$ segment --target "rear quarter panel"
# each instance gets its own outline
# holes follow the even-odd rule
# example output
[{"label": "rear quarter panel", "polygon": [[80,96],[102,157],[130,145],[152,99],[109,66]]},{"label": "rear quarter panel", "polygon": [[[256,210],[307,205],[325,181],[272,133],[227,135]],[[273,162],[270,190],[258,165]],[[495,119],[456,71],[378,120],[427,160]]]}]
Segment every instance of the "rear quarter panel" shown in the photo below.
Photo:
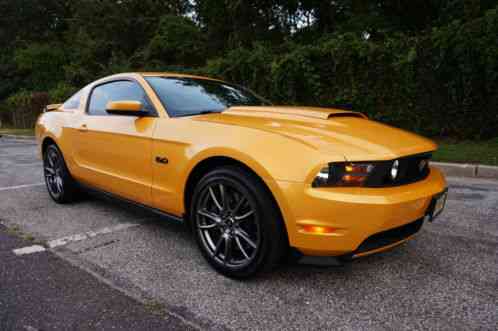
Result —
[{"label": "rear quarter panel", "polygon": [[74,130],[72,123],[75,119],[75,113],[72,111],[52,111],[41,114],[38,119],[35,126],[35,134],[38,146],[39,155],[42,157],[42,143],[48,138],[54,140],[61,151],[68,167],[70,171],[74,168],[74,163],[72,159],[72,152],[73,136],[72,131]]}]

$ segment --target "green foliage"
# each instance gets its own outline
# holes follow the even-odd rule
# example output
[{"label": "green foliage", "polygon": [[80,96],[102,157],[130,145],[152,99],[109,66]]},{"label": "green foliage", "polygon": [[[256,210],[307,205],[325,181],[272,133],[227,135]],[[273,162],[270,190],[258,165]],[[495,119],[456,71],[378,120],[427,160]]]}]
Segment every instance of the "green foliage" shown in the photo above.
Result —
[{"label": "green foliage", "polygon": [[10,96],[6,101],[7,106],[13,108],[26,108],[30,106],[31,100],[31,93],[26,90],[22,90],[17,93]]},{"label": "green foliage", "polygon": [[303,105],[331,106],[337,104],[351,103],[355,110],[362,111],[372,118],[380,120],[430,136],[450,136],[458,138],[482,139],[496,136],[498,129],[498,78],[498,45],[495,40],[498,33],[497,9],[487,11],[484,17],[467,22],[455,21],[446,27],[434,29],[429,33],[418,37],[396,34],[379,41],[367,40],[356,33],[333,34],[311,45],[288,44],[284,48],[286,52],[276,53],[258,46],[253,49],[236,49],[223,58],[209,62],[207,73],[244,84],[265,95],[276,102]]},{"label": "green foliage", "polygon": [[275,99],[280,102],[299,103],[305,99],[310,101],[310,104],[318,104],[323,92],[324,87],[321,83],[320,67],[321,63],[316,61],[323,59],[322,54],[319,48],[312,46],[295,46],[293,51],[282,56],[273,62],[271,70],[273,86],[275,92]]},{"label": "green foliage", "polygon": [[221,78],[247,86],[278,104],[329,106],[348,103],[370,117],[430,136],[448,136],[460,139],[484,139],[496,136],[498,129],[498,42],[498,18],[496,0],[387,1],[345,0],[330,1],[312,0],[303,1],[275,0],[268,1],[188,0],[65,1],[49,0],[0,0],[0,41],[2,45],[0,56],[0,118],[4,122],[29,121],[45,102],[61,102],[78,89],[97,78],[114,73],[133,71],[170,71],[202,74]]},{"label": "green foliage", "polygon": [[63,45],[52,43],[43,44],[33,43],[26,47],[21,48],[16,51],[14,57],[18,72],[26,77],[24,84],[27,88],[35,90],[43,90],[51,87],[64,77],[61,68],[66,62],[66,55]]},{"label": "green foliage", "polygon": [[62,103],[70,97],[79,89],[64,83],[59,83],[57,86],[48,91],[48,101],[51,103]]},{"label": "green foliage", "polygon": [[272,96],[272,78],[270,73],[272,61],[274,57],[270,48],[260,43],[256,43],[252,49],[242,48],[237,48],[229,52],[225,57],[212,60],[203,69],[200,73],[208,76],[225,78],[228,81],[236,82],[245,86],[249,86],[255,91],[263,95]]},{"label": "green foliage", "polygon": [[[9,115],[8,120],[14,127],[19,128],[27,128],[32,127],[36,114],[32,111],[33,99],[33,93],[29,92],[25,90],[22,90],[17,93],[10,96],[6,101],[6,105],[10,110],[14,110]],[[37,113],[41,112],[41,108],[39,112]]]},{"label": "green foliage", "polygon": [[197,66],[195,65],[203,64],[204,60],[201,54],[205,48],[204,41],[200,29],[190,19],[183,17],[169,15],[161,18],[156,32],[148,44],[144,52],[144,58],[146,62],[158,62],[163,64],[176,65]]}]

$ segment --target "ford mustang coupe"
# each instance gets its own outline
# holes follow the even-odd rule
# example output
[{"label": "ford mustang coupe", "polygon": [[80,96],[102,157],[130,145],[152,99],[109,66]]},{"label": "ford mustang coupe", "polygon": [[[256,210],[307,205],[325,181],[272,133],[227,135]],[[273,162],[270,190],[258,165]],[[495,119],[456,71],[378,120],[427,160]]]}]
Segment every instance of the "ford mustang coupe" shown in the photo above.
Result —
[{"label": "ford mustang coupe", "polygon": [[441,172],[429,165],[431,154],[438,147],[432,142],[417,135],[370,120],[360,113],[337,109],[273,106],[267,100],[240,86],[209,78],[171,73],[129,73],[110,76],[91,83],[62,104],[48,106],[37,122],[36,130],[48,193],[58,203],[72,202],[82,190],[91,189],[134,203],[188,224],[204,257],[216,270],[229,277],[244,278],[273,267],[285,256],[295,256],[313,262],[350,259],[382,251],[402,243],[419,231],[423,224],[439,215],[446,201],[446,182]]}]

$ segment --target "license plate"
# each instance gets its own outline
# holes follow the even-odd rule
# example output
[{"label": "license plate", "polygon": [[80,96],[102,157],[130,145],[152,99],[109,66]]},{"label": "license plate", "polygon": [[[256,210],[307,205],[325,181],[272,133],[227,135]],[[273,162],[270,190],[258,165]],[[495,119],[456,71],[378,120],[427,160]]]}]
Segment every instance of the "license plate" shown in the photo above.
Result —
[{"label": "license plate", "polygon": [[434,197],[429,209],[428,216],[429,216],[429,220],[432,221],[441,214],[444,209],[446,203],[447,197],[447,188],[445,191],[441,193]]}]

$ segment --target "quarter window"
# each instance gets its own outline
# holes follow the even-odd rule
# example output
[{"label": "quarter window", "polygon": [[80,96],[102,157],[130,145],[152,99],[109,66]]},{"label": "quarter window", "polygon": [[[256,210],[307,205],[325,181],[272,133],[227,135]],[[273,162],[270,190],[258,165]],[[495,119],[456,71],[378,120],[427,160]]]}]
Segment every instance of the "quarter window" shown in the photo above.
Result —
[{"label": "quarter window", "polygon": [[154,110],[146,95],[144,90],[135,82],[131,81],[113,81],[115,82],[105,83],[94,88],[91,94],[90,101],[88,108],[88,115],[98,115],[102,116],[111,115],[106,111],[106,107],[109,102],[124,100],[137,101],[142,103],[144,110],[148,111],[150,114],[154,114]]},{"label": "quarter window", "polygon": [[76,93],[63,104],[62,108],[65,109],[78,109],[80,105],[80,101],[82,94],[82,90],[80,90],[80,91]]}]

